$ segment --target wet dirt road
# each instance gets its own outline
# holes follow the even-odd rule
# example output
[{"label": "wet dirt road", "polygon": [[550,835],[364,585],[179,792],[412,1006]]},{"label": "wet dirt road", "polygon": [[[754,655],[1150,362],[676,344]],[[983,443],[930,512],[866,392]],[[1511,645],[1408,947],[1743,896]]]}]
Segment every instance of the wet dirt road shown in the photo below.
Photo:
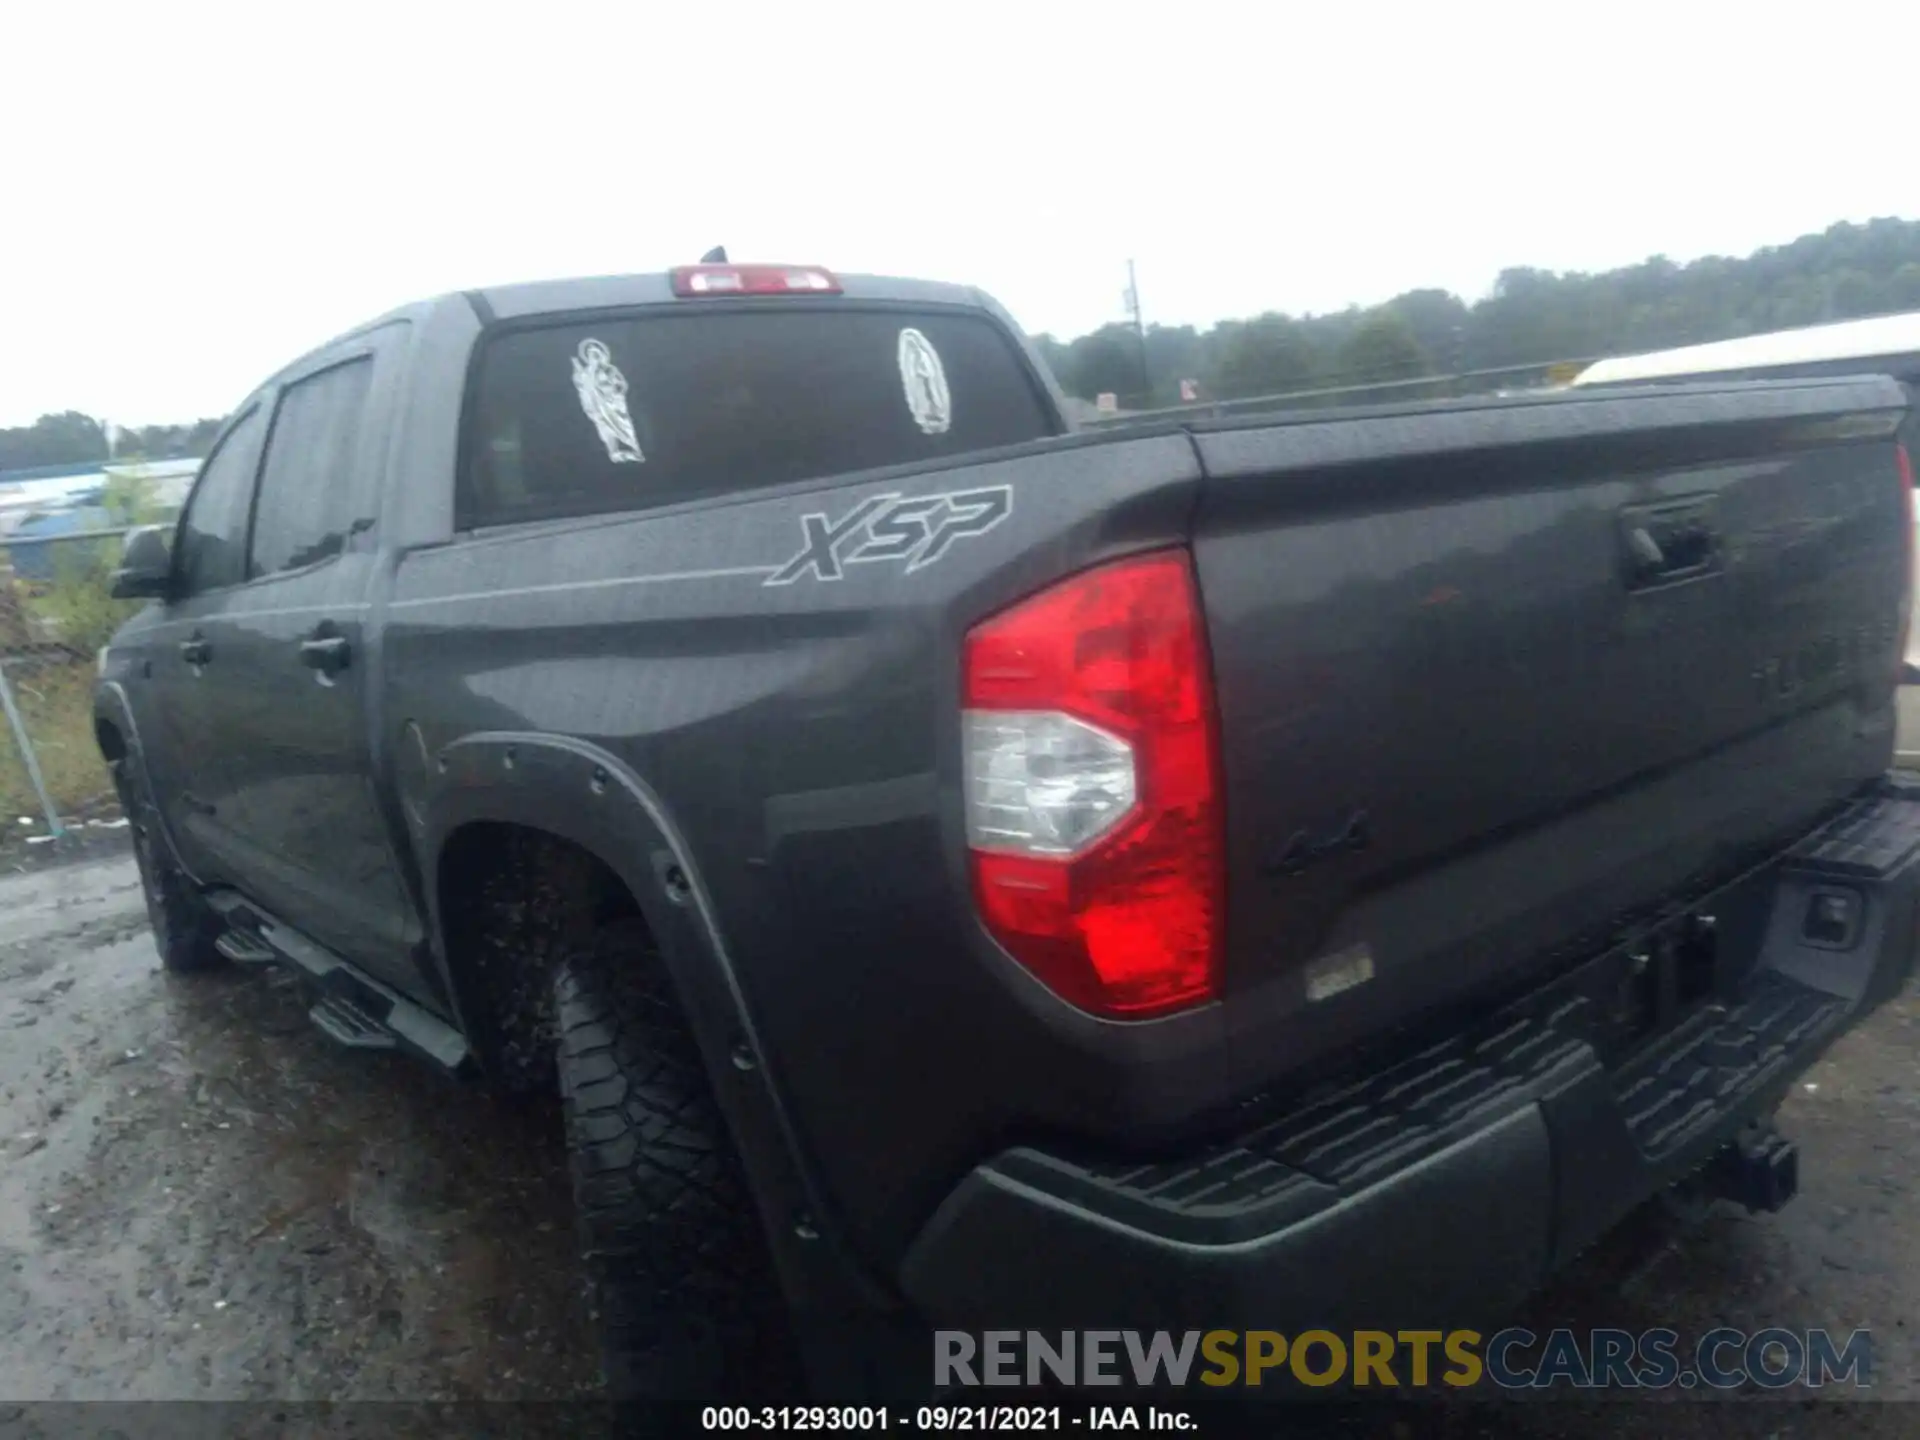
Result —
[{"label": "wet dirt road", "polygon": [[[590,1395],[595,1385],[590,1326],[572,1253],[567,1185],[555,1118],[544,1104],[514,1108],[395,1058],[342,1052],[312,1030],[293,982],[268,969],[181,979],[158,971],[131,860],[119,855],[0,879],[0,1422],[9,1403],[39,1400],[547,1400]],[[1920,1399],[1920,1218],[1920,1087],[1914,1083],[1920,1007],[1907,997],[1844,1042],[1797,1090],[1782,1119],[1802,1150],[1802,1194],[1779,1216],[1723,1214],[1685,1226],[1648,1213],[1602,1244],[1528,1309],[1532,1328],[1669,1325],[1691,1335],[1716,1326],[1871,1327],[1875,1346],[1873,1401],[1836,1407],[1787,1401],[1663,1405],[1653,1432],[1642,1405],[1510,1404],[1387,1420],[1343,1433],[1571,1436],[1920,1434],[1920,1409],[1884,1401]]]},{"label": "wet dirt road", "polygon": [[555,1399],[594,1387],[589,1319],[577,1280],[558,1127],[546,1107],[518,1110],[465,1091],[405,1060],[337,1050],[305,1020],[305,1003],[289,979],[269,969],[175,978],[158,971],[132,861],[118,858],[0,880],[0,1400],[341,1399]]}]

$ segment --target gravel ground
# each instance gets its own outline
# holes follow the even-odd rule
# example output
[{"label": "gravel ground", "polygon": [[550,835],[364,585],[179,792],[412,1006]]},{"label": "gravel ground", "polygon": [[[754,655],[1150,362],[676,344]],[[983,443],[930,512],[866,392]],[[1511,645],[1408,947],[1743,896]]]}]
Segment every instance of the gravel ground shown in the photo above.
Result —
[{"label": "gravel ground", "polygon": [[[592,1395],[591,1331],[572,1251],[566,1174],[551,1106],[515,1108],[395,1058],[336,1050],[309,1026],[293,982],[269,968],[179,979],[158,971],[131,860],[115,854],[0,875],[0,1431],[52,1415],[30,1401],[553,1401]],[[1614,1401],[1372,1412],[1342,1433],[1516,1436],[1915,1434],[1920,1396],[1920,1228],[1913,1205],[1920,1168],[1920,1089],[1913,1081],[1920,1003],[1905,997],[1844,1043],[1796,1089],[1782,1120],[1802,1149],[1802,1194],[1776,1217],[1721,1213],[1685,1222],[1649,1211],[1595,1249],[1528,1309],[1532,1328],[1670,1325],[1692,1335],[1716,1325],[1871,1328],[1875,1337],[1874,1398],[1863,1403],[1708,1402],[1676,1392],[1660,1411]]]}]

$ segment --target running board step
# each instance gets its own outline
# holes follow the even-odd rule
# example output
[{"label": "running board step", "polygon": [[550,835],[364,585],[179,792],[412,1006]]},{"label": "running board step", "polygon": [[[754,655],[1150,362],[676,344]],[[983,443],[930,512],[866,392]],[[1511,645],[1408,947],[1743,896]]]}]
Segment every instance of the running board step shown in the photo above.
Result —
[{"label": "running board step", "polygon": [[207,899],[232,928],[227,933],[245,946],[265,950],[272,960],[289,964],[301,971],[319,988],[320,998],[308,1014],[317,1027],[344,1046],[362,1050],[403,1048],[456,1075],[468,1068],[472,1058],[471,1046],[460,1032],[423,1007],[230,891],[215,891]]},{"label": "running board step", "polygon": [[398,1046],[397,1038],[384,1022],[371,1015],[347,996],[336,994],[323,998],[309,1010],[309,1019],[327,1036],[347,1049],[390,1050]]},{"label": "running board step", "polygon": [[245,965],[255,965],[272,963],[278,960],[277,954],[264,944],[238,930],[229,929],[216,938],[214,947],[217,953],[236,964]]}]

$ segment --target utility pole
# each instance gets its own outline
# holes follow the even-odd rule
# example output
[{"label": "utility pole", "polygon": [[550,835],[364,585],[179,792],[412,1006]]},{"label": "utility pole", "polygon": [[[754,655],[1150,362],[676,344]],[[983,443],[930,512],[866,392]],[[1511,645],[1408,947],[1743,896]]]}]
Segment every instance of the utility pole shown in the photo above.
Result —
[{"label": "utility pole", "polygon": [[1152,385],[1148,356],[1146,334],[1139,299],[1134,260],[1128,259],[1128,285],[1125,294],[1125,304],[1130,319],[1135,329],[1138,342],[1142,383],[1142,409],[1152,405]]}]

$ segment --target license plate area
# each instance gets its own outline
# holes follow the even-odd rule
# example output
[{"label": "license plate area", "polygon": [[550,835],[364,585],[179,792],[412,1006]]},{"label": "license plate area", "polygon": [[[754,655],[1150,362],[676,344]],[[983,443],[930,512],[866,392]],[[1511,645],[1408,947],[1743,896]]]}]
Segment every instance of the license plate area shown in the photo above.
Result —
[{"label": "license plate area", "polygon": [[1732,999],[1753,970],[1762,949],[1779,874],[1778,865],[1768,865],[1640,927],[1575,977],[1577,1025],[1606,1068],[1614,1070],[1685,1024],[1705,1008]]}]

